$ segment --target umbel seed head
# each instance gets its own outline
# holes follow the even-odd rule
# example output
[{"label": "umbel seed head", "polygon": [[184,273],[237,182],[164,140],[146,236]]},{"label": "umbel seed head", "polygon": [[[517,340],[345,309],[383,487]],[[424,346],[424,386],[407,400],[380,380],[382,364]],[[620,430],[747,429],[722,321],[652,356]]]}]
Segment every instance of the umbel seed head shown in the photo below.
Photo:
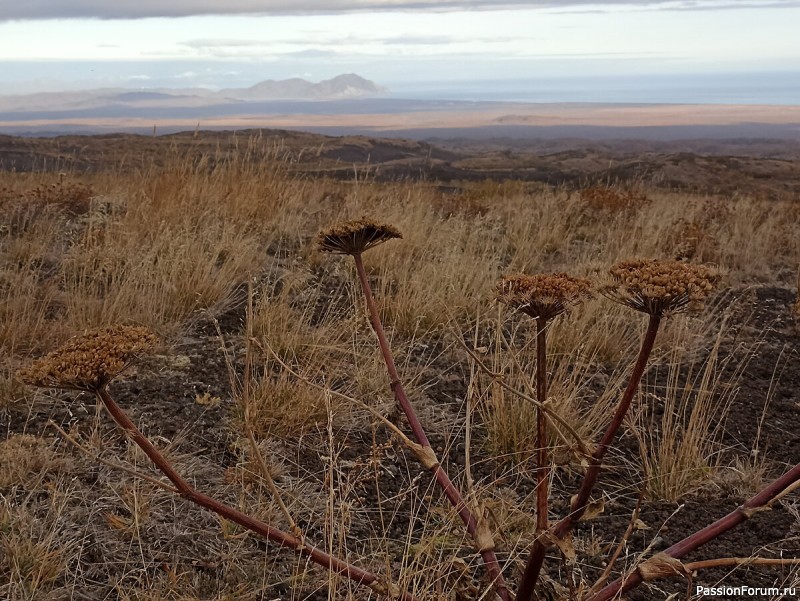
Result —
[{"label": "umbel seed head", "polygon": [[394,238],[402,238],[402,234],[393,226],[364,217],[360,219],[337,224],[319,233],[316,239],[321,251],[347,255],[357,255],[371,248]]},{"label": "umbel seed head", "polygon": [[551,319],[567,311],[591,295],[591,284],[588,280],[572,277],[564,273],[530,275],[520,274],[504,276],[496,287],[496,299],[532,317],[546,320]]},{"label": "umbel seed head", "polygon": [[635,259],[619,262],[609,270],[610,282],[601,288],[601,293],[615,301],[639,311],[657,316],[662,316],[691,309],[700,309],[719,278],[718,274],[706,266],[671,260]]},{"label": "umbel seed head", "polygon": [[153,345],[157,339],[147,328],[119,325],[90,331],[71,339],[60,348],[35,361],[18,374],[21,381],[27,384],[40,387],[95,391],[102,389],[116,376],[123,371],[135,356]]}]

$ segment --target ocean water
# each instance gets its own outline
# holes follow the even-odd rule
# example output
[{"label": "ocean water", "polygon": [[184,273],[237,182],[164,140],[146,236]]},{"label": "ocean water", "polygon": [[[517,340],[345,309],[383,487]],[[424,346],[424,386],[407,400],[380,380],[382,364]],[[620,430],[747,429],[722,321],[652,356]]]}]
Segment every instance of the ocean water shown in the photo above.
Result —
[{"label": "ocean water", "polygon": [[389,85],[393,97],[404,98],[473,101],[490,101],[548,103],[574,102],[579,103],[662,103],[737,104],[800,105],[800,72],[765,72],[761,73],[716,74],[699,74],[672,76],[631,76],[571,78],[536,78],[524,77],[491,81],[413,82],[399,82]]}]

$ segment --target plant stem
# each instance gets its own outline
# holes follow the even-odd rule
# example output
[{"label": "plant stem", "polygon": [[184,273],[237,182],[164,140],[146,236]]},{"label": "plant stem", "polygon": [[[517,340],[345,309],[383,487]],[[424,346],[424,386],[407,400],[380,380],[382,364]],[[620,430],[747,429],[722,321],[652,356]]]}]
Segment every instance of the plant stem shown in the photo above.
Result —
[{"label": "plant stem", "polygon": [[[561,520],[552,530],[552,536],[560,540],[568,535],[583,515],[589,502],[591,493],[597,481],[602,465],[602,461],[623,422],[638,388],[656,339],[661,320],[659,315],[650,315],[648,327],[628,383],[613,417],[601,441],[590,458],[589,466],[568,515]],[[535,586],[538,580],[549,542],[538,537],[542,544],[535,545],[525,569],[517,597],[518,601],[530,601]]]},{"label": "plant stem", "polygon": [[[783,475],[729,514],[666,549],[663,553],[671,557],[678,559],[747,520],[760,509],[768,506],[777,499],[782,496],[784,491],[800,481],[800,464],[797,464]],[[607,601],[637,586],[644,581],[638,570],[613,582],[588,599],[587,601]]]},{"label": "plant stem", "polygon": [[[537,459],[537,531],[541,533],[548,528],[548,499],[549,459],[547,433],[547,424],[545,412],[541,407],[537,407],[537,435],[536,439]],[[546,356],[546,331],[547,319],[537,318],[537,356],[536,381],[537,397],[540,403],[546,403],[548,390]]]},{"label": "plant stem", "polygon": [[[536,438],[537,456],[537,496],[536,539],[531,553],[531,557],[543,556],[546,550],[544,535],[548,528],[548,495],[549,463],[546,428],[547,424],[545,411],[543,407],[537,405],[537,434]],[[537,350],[536,381],[537,399],[540,404],[546,403],[547,398],[546,333],[547,320],[537,317]],[[524,575],[518,598],[523,599],[522,595],[529,594]]]},{"label": "plant stem", "polygon": [[653,348],[660,324],[661,318],[656,315],[650,315],[648,327],[628,384],[613,418],[591,459],[590,464],[570,513],[556,526],[555,535],[560,538],[569,533],[582,516],[588,504],[590,496],[601,470],[602,461],[607,451],[610,447],[627,414],[645,371],[648,360]]},{"label": "plant stem", "polygon": [[[372,327],[378,339],[378,343],[390,378],[390,385],[396,399],[407,419],[417,443],[432,453],[432,448],[422,425],[403,388],[372,292],[361,255],[355,253],[354,258],[359,279],[366,303]],[[485,566],[499,597],[504,601],[511,601],[512,597],[506,586],[497,557],[493,549],[485,547],[481,541],[478,522],[462,496],[437,460],[432,466],[428,466],[438,484],[463,521],[469,533],[479,548]]]},{"label": "plant stem", "polygon": [[[194,489],[186,480],[182,478],[169,462],[139,430],[125,412],[113,399],[105,387],[95,391],[97,396],[107,409],[113,419],[145,453],[156,466],[172,483],[182,497],[254,532],[280,545],[291,549],[330,571],[346,577],[355,582],[368,586],[377,592],[386,592],[390,589],[376,575],[363,570],[307,544],[295,537],[226,505]],[[418,601],[412,594],[404,592],[399,595],[405,601]]]},{"label": "plant stem", "polygon": [[67,433],[57,424],[53,421],[49,419],[49,425],[54,428],[71,444],[80,451],[95,461],[114,469],[124,472],[133,477],[141,479],[157,487],[175,494],[180,494],[177,489],[162,481],[124,465],[109,461],[97,455],[82,445],[74,438]]},{"label": "plant stem", "polygon": [[[575,444],[580,452],[587,457],[591,454],[577,431],[572,427],[568,421],[526,393],[511,386],[504,380],[503,375],[494,372],[468,347],[457,334],[454,339],[471,358],[479,368],[499,386],[514,395],[532,404],[542,411],[553,430],[562,440],[566,445]],[[560,428],[564,428],[572,438],[572,442],[563,434]]]},{"label": "plant stem", "polygon": [[730,558],[720,558],[687,563],[684,565],[688,572],[692,572],[704,569],[723,567],[752,566],[765,566],[792,567],[800,565],[800,558],[787,558],[783,559],[771,558],[745,557],[732,557]]}]

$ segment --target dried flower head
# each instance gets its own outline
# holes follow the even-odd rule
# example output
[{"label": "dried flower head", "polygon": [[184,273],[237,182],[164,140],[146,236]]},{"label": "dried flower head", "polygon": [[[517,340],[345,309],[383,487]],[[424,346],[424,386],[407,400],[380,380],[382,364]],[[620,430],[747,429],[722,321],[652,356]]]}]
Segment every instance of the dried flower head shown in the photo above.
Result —
[{"label": "dried flower head", "polygon": [[393,226],[364,217],[360,219],[337,224],[319,233],[317,237],[317,242],[321,250],[338,254],[357,255],[388,240],[396,238],[402,238],[402,234]]},{"label": "dried flower head", "polygon": [[60,348],[37,360],[19,372],[20,381],[34,386],[93,391],[101,389],[123,370],[136,355],[154,344],[156,339],[150,331],[143,327],[123,326],[119,325],[90,331],[73,338]]},{"label": "dried flower head", "polygon": [[506,276],[499,282],[496,288],[496,299],[534,318],[550,319],[568,310],[591,295],[591,283],[587,280],[572,277],[563,273],[529,275],[521,274]]},{"label": "dried flower head", "polygon": [[610,299],[635,309],[652,315],[661,316],[686,310],[701,308],[705,299],[713,288],[719,277],[713,270],[705,266],[672,260],[633,259],[619,262],[609,270],[610,283],[601,288],[601,292]]}]

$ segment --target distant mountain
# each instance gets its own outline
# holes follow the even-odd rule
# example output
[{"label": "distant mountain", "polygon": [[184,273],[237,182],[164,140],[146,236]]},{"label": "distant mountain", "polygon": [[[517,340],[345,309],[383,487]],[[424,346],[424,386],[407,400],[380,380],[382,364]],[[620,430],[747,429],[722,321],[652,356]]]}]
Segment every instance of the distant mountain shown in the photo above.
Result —
[{"label": "distant mountain", "polygon": [[323,97],[348,98],[367,96],[377,96],[387,94],[388,89],[378,86],[373,82],[363,78],[355,74],[344,74],[336,77],[330,80],[320,82],[314,86],[314,93]]},{"label": "distant mountain", "polygon": [[7,117],[13,113],[58,112],[99,109],[116,114],[129,109],[174,109],[182,107],[209,107],[242,103],[290,100],[304,100],[315,101],[356,99],[382,96],[388,93],[386,89],[355,74],[343,74],[332,79],[314,83],[298,78],[283,80],[266,80],[247,88],[234,88],[217,91],[202,88],[186,89],[144,88],[138,89],[110,88],[69,92],[39,93],[30,95],[0,96],[0,117]]},{"label": "distant mountain", "polygon": [[216,96],[246,100],[285,100],[292,99],[315,100],[322,100],[369,97],[384,95],[387,90],[366,79],[354,74],[345,74],[317,83],[313,83],[300,78],[295,78],[279,81],[267,80],[245,89],[230,89],[220,91]]}]

